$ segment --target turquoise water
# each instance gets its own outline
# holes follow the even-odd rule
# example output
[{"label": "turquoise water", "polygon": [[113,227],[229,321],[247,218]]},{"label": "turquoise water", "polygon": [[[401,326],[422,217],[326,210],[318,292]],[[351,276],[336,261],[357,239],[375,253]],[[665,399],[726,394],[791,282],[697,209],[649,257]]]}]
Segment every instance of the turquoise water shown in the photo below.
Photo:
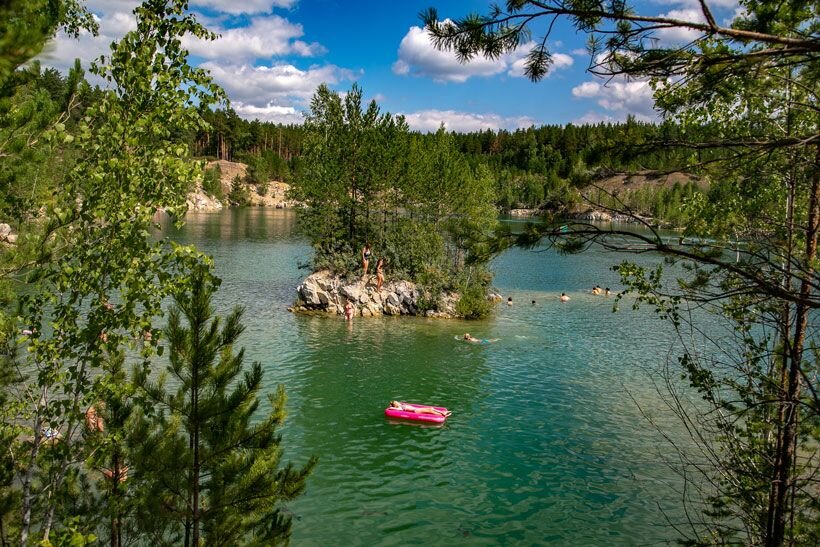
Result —
[{"label": "turquoise water", "polygon": [[[621,258],[597,250],[567,258],[550,252],[510,251],[494,261],[495,284],[514,306],[499,305],[491,320],[473,322],[403,318],[358,318],[348,325],[338,317],[297,316],[287,312],[311,254],[307,242],[297,234],[293,212],[247,209],[189,215],[186,226],[172,237],[212,254],[223,283],[216,302],[222,312],[237,304],[246,306],[244,344],[248,359],[262,362],[270,389],[283,382],[288,392],[288,422],[284,430],[285,459],[301,464],[312,453],[321,459],[304,495],[287,507],[294,517],[293,545],[515,544],[618,545],[661,543],[678,538],[666,519],[682,519],[678,477],[665,466],[663,455],[670,450],[639,409],[664,422],[663,404],[654,387],[654,372],[673,350],[674,333],[648,310],[612,312],[613,299],[583,293],[596,284],[618,289],[617,275],[608,269]],[[390,421],[382,413],[391,398],[450,407],[454,414],[441,428]],[[470,345],[454,339],[466,332],[482,338],[501,338],[496,344]],[[562,305],[556,297],[564,290],[573,300]],[[675,422],[665,421],[668,430],[675,437]]]}]

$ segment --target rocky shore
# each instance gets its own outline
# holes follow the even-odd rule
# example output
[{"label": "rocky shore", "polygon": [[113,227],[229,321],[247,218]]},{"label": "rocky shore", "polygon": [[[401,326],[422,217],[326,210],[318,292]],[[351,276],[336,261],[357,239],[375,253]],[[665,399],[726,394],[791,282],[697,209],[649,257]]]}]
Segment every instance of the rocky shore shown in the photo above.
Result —
[{"label": "rocky shore", "polygon": [[[231,191],[234,179],[238,177],[242,182],[246,192],[249,206],[271,207],[280,209],[298,207],[299,203],[286,198],[291,185],[283,182],[272,180],[267,183],[264,194],[260,194],[260,186],[245,182],[248,166],[244,163],[221,160],[206,163],[206,169],[218,167],[220,171],[220,182],[223,196],[228,196]],[[193,191],[189,193],[187,197],[188,209],[192,211],[217,211],[223,209],[225,204],[204,191],[200,182]]]},{"label": "rocky shore", "polygon": [[376,291],[376,275],[370,273],[364,280],[359,276],[348,278],[334,274],[328,271],[319,271],[308,276],[297,288],[297,299],[291,311],[317,311],[341,315],[344,311],[345,304],[349,301],[354,305],[354,316],[364,317],[386,315],[396,316],[405,315],[444,318],[458,318],[455,307],[459,299],[459,293],[446,293],[437,298],[436,309],[428,309],[424,302],[431,302],[431,295],[427,294],[414,283],[404,280],[384,282],[381,291]]}]

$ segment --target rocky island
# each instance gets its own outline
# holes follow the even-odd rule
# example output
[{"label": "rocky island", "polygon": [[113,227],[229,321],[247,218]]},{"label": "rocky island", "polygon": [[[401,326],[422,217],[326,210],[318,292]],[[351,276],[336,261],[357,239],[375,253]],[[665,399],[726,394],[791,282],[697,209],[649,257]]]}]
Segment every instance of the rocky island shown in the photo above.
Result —
[{"label": "rocky island", "polygon": [[345,277],[326,270],[322,270],[309,275],[297,288],[297,299],[291,311],[316,311],[342,315],[345,304],[349,301],[354,305],[354,315],[364,317],[387,315],[396,316],[400,315],[445,318],[455,318],[459,316],[455,308],[460,296],[457,292],[448,292],[433,298],[413,282],[403,280],[386,282],[380,291],[376,290],[376,275]]}]

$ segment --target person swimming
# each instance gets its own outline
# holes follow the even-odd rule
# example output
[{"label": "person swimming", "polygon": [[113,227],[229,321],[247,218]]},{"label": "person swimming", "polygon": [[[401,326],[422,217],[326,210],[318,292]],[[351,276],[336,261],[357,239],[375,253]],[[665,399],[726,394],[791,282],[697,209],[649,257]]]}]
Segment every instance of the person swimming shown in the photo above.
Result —
[{"label": "person swimming", "polygon": [[388,407],[398,410],[420,414],[429,414],[447,417],[452,413],[449,411],[441,411],[433,407],[420,405],[410,405],[398,402],[399,401],[391,401]]},{"label": "person swimming", "polygon": [[485,344],[493,342],[500,340],[499,338],[493,339],[482,339],[476,338],[469,334],[470,333],[465,333],[462,339],[467,342],[474,343],[481,343]]},{"label": "person swimming", "polygon": [[562,292],[560,297],[559,298],[561,302],[568,302],[570,299],[570,297],[564,293]]}]

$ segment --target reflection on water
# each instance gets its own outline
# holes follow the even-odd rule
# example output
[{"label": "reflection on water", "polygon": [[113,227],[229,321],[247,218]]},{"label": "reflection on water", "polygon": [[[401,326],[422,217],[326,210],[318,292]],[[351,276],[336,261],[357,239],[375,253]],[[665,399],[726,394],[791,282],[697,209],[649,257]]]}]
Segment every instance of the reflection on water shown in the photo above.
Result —
[{"label": "reflection on water", "polygon": [[[650,313],[627,311],[612,314],[613,299],[584,293],[595,284],[617,289],[617,277],[609,268],[619,257],[595,251],[572,257],[513,250],[494,261],[497,287],[513,299],[513,306],[500,305],[491,319],[480,322],[446,321],[415,318],[357,318],[350,324],[336,317],[293,315],[286,311],[305,272],[298,267],[310,258],[309,244],[295,232],[294,214],[264,208],[189,215],[186,226],[172,236],[212,254],[223,283],[216,302],[222,312],[239,303],[247,307],[243,340],[248,359],[263,362],[268,389],[282,382],[287,387],[289,420],[283,432],[286,458],[300,463],[313,453],[321,459],[304,495],[287,508],[295,515],[292,543],[296,545],[335,544],[440,544],[476,543],[641,544],[676,538],[659,508],[673,518],[681,515],[676,481],[656,454],[664,446],[630,399],[634,396],[650,414],[663,409],[644,366],[662,360],[672,346],[672,333]],[[383,410],[391,398],[449,407],[454,413],[441,427],[427,427],[385,419]],[[501,338],[498,343],[482,345],[455,340],[466,331],[479,338]],[[563,305],[557,298],[564,291],[573,298]]]}]

